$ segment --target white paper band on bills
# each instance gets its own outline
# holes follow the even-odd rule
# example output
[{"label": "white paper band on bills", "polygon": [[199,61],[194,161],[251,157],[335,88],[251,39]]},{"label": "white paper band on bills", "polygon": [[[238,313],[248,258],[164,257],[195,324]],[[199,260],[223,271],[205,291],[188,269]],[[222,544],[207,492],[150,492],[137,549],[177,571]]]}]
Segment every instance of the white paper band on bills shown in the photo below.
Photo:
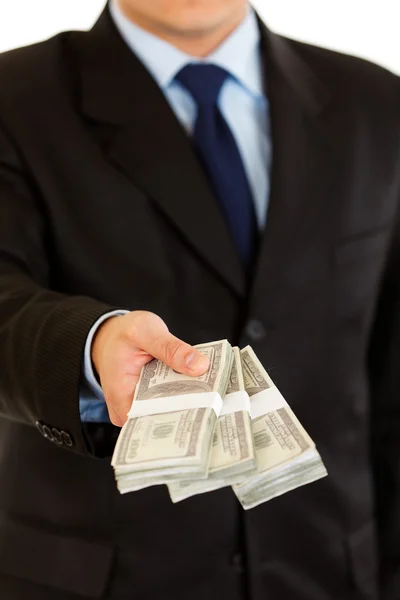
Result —
[{"label": "white paper band on bills", "polygon": [[169,397],[164,397],[146,400],[137,400],[133,402],[131,409],[128,414],[128,418],[133,418],[156,414],[166,413],[184,410],[203,408],[212,408],[218,417],[223,406],[223,402],[218,392],[203,393],[187,394]]},{"label": "white paper band on bills", "polygon": [[250,400],[248,394],[244,391],[239,391],[225,396],[223,401],[223,405],[219,416],[227,415],[228,414],[232,414],[238,411],[244,411],[251,412]]},{"label": "white paper band on bills", "polygon": [[273,386],[254,395],[250,399],[252,420],[268,413],[288,406],[288,405],[277,387]]}]

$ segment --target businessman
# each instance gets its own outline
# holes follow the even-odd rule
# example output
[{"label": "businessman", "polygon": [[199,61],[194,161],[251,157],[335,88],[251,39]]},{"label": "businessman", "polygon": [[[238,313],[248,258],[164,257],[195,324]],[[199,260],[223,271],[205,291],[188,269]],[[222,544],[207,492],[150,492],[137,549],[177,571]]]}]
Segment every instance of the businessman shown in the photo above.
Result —
[{"label": "businessman", "polygon": [[[244,0],[111,0],[91,32],[65,32],[46,42],[0,55],[0,599],[5,600],[283,600],[399,600],[400,594],[400,85],[397,77],[370,63],[280,37],[267,28]],[[239,346],[251,344],[317,445],[330,476],[245,513],[229,488],[173,505],[164,486],[122,496],[117,493],[109,460],[129,408],[141,367],[155,356],[178,371],[196,376],[207,370],[207,362],[192,345],[225,337]]]}]

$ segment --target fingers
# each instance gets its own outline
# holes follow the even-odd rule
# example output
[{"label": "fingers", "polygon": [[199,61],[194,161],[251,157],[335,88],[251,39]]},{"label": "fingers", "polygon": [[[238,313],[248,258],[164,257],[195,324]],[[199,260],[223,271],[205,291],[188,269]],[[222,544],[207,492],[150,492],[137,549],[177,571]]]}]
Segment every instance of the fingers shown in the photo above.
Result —
[{"label": "fingers", "polygon": [[199,376],[205,373],[209,366],[209,360],[192,346],[184,342],[170,333],[165,323],[158,316],[151,313],[145,313],[145,317],[140,318],[135,328],[135,343],[149,354],[162,361],[176,371],[185,374],[193,376]]},{"label": "fingers", "polygon": [[209,360],[195,348],[170,333],[167,326],[161,318],[150,312],[135,311],[117,319],[107,325],[103,325],[104,329],[99,331],[95,340],[101,383],[108,409],[111,422],[121,428],[127,420],[128,413],[131,408],[135,390],[143,365],[154,357],[160,360],[177,372],[191,376],[199,376],[205,373],[209,366]]},{"label": "fingers", "polygon": [[125,381],[123,376],[118,377],[118,382],[117,384],[113,377],[112,382],[108,388],[104,390],[104,394],[106,401],[110,419],[113,424],[121,428],[127,420],[129,412],[131,408],[133,400],[135,387],[138,379],[125,376]]},{"label": "fingers", "polygon": [[110,420],[112,424],[118,427],[122,427],[124,423],[119,415],[113,408],[110,402],[107,402],[107,407],[109,415]]},{"label": "fingers", "polygon": [[[103,387],[103,391],[106,402],[110,420],[114,426],[122,427],[126,420],[126,416],[129,411],[129,406],[125,411],[125,416],[124,413],[124,405],[126,408],[126,394],[121,394],[121,393],[117,386],[114,390],[111,386]],[[131,399],[131,404],[132,402],[133,394],[132,392]]]}]

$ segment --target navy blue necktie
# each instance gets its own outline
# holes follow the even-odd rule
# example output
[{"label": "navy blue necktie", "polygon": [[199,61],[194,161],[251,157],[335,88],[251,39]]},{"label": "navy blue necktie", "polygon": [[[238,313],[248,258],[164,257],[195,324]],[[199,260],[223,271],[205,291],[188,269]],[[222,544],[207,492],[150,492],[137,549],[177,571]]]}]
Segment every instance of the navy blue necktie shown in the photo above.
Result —
[{"label": "navy blue necktie", "polygon": [[250,266],[252,258],[256,234],[256,222],[252,194],[244,167],[234,136],[219,109],[217,103],[222,86],[229,74],[223,69],[214,65],[206,64],[191,64],[184,67],[178,74],[176,78],[187,90],[192,96],[198,107],[198,113],[195,125],[193,139],[196,150],[209,178],[213,189],[219,201],[221,209],[228,224],[231,235],[241,258],[246,266]]}]

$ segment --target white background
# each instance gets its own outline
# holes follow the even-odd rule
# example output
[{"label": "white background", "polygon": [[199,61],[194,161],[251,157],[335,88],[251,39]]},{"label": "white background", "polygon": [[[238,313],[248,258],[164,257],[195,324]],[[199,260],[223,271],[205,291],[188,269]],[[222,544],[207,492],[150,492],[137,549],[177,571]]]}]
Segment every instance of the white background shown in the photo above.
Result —
[{"label": "white background", "polygon": [[[268,25],[274,30],[293,38],[364,57],[380,64],[400,74],[400,0],[253,0],[254,5]],[[91,26],[105,5],[105,0],[0,0],[0,52],[18,46],[26,45],[49,37],[63,30],[72,29],[86,29]]]}]

